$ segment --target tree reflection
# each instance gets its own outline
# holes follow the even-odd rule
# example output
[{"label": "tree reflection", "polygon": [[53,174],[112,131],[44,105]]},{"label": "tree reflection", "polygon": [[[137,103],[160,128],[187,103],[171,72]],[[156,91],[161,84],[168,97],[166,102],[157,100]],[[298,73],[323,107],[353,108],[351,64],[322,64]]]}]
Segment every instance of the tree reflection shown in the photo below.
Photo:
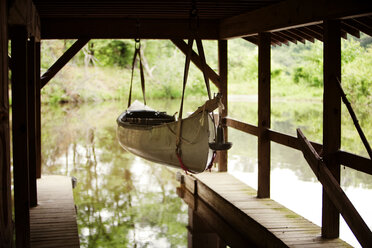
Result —
[{"label": "tree reflection", "polygon": [[[185,247],[187,240],[187,207],[175,193],[176,185],[174,171],[169,170],[162,166],[145,162],[124,151],[118,144],[116,137],[116,128],[115,117],[120,110],[117,110],[115,105],[104,105],[78,109],[68,106],[64,106],[60,109],[47,109],[47,106],[43,106],[43,155],[44,159],[43,174],[63,174],[76,177],[78,182],[74,195],[77,210],[81,247],[144,247],[148,246],[175,247]],[[53,125],[48,122],[53,120]]]}]

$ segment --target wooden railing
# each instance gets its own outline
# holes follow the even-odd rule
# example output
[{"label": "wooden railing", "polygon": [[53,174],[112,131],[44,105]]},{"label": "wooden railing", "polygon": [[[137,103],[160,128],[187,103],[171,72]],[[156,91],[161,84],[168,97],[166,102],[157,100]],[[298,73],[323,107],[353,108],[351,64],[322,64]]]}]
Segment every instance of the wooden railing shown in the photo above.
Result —
[{"label": "wooden railing", "polygon": [[[341,164],[350,168],[372,175],[372,160],[365,157],[354,154],[341,150],[334,154],[340,163]],[[297,150],[301,150],[301,147],[297,137],[282,133],[272,130],[268,129],[269,139],[274,142]],[[228,117],[224,119],[227,126],[241,131],[258,137],[258,127],[247,123],[245,123]],[[309,141],[318,153],[322,150],[322,145],[318,143]]]}]

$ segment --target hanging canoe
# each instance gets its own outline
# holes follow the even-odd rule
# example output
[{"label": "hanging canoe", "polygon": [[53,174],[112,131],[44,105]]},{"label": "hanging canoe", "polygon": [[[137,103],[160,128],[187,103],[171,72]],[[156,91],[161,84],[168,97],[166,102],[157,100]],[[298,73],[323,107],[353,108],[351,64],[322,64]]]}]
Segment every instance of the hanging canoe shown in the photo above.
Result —
[{"label": "hanging canoe", "polygon": [[[177,122],[174,117],[154,110],[137,101],[135,101],[130,107],[117,118],[117,135],[120,145],[128,151],[136,155],[153,162],[163,164],[177,168],[181,168],[176,152]],[[207,103],[201,107],[190,116],[182,120],[182,128],[181,157],[184,165],[192,172],[196,173],[204,171],[212,158],[213,152],[209,147],[209,142],[213,142],[215,138],[214,125],[210,113],[217,105],[217,101],[214,101],[211,108]]]}]

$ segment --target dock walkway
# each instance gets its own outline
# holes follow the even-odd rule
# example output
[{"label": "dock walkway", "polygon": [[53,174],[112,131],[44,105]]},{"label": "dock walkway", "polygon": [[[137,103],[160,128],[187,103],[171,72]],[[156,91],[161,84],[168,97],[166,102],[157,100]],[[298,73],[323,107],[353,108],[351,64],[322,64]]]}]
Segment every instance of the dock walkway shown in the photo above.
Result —
[{"label": "dock walkway", "polygon": [[31,246],[32,248],[61,247],[80,247],[76,217],[76,211],[73,196],[71,178],[64,176],[44,176],[37,181],[38,206],[30,209],[30,224]]},{"label": "dock walkway", "polygon": [[256,197],[257,192],[228,173],[203,173],[196,175],[181,175],[181,187],[177,189],[178,194],[194,211],[198,215],[202,218],[204,217],[206,221],[223,240],[231,247],[352,247],[340,239],[325,239],[321,238],[321,231],[320,227],[301,216],[288,209],[271,199],[260,199]]}]

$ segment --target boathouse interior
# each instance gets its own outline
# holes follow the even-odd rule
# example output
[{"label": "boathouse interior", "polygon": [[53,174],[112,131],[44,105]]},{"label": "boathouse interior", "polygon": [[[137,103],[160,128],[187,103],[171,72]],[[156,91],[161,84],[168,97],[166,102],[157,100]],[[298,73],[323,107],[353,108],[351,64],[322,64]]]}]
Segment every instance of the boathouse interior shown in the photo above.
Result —
[{"label": "boathouse interior", "polygon": [[[341,77],[341,40],[351,36],[359,37],[360,31],[372,37],[372,3],[366,0],[188,0],[136,0],[120,1],[76,0],[72,1],[20,0],[1,0],[0,9],[1,32],[0,43],[1,94],[0,157],[0,247],[65,247],[79,247],[76,223],[57,229],[49,235],[47,231],[57,226],[53,221],[58,221],[53,215],[42,217],[47,221],[45,225],[34,224],[35,216],[49,210],[38,203],[43,199],[47,201],[55,193],[40,193],[43,186],[37,183],[42,177],[40,91],[90,39],[170,39],[183,53],[187,53],[187,39],[196,37],[203,40],[214,40],[218,42],[218,70],[214,70],[207,65],[205,71],[210,81],[215,84],[222,95],[225,108],[221,113],[226,135],[231,128],[258,137],[258,180],[257,191],[251,192],[251,197],[254,201],[270,200],[270,144],[274,142],[301,151],[323,187],[322,210],[322,225],[313,232],[300,234],[305,244],[293,243],[288,233],[280,229],[281,235],[234,205],[234,198],[244,197],[233,192],[218,193],[221,188],[228,188],[238,184],[226,175],[228,151],[219,152],[218,171],[211,176],[205,173],[199,175],[179,174],[180,186],[176,191],[189,205],[194,224],[190,223],[190,229],[196,228],[198,215],[205,215],[222,238],[214,242],[212,236],[189,236],[189,247],[222,247],[228,245],[232,247],[286,247],[290,246],[313,247],[348,246],[339,239],[340,215],[344,219],[361,245],[366,248],[372,244],[372,232],[340,187],[341,165],[372,175],[372,157],[359,156],[341,149],[341,115],[342,97],[339,84]],[[314,42],[315,39],[323,42],[323,137],[322,144],[309,141],[299,128],[297,137],[272,130],[270,124],[271,108],[270,85],[271,70],[270,66],[271,46],[283,46],[292,43]],[[258,126],[229,118],[228,113],[228,42],[232,39],[243,39],[258,46]],[[75,43],[41,76],[40,72],[40,42],[45,39],[76,39]],[[57,191],[67,188],[71,192],[72,186],[65,181],[55,179]],[[194,51],[190,59],[199,69],[203,68],[202,59]],[[196,31],[190,28],[191,16],[196,14]],[[52,237],[61,230],[65,239]],[[66,203],[54,203],[54,207],[63,209]],[[62,213],[72,216],[73,223],[74,211]],[[71,241],[70,234],[76,236],[77,241]],[[10,88],[12,101],[10,107],[9,100]],[[214,186],[217,181],[222,184]]]}]

